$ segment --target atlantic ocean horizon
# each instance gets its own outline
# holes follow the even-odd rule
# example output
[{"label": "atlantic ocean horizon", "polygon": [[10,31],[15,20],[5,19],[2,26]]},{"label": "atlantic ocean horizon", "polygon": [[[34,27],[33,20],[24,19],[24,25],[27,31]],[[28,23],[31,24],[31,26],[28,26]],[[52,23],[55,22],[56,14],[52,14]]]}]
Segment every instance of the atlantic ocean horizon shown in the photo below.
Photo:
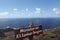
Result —
[{"label": "atlantic ocean horizon", "polygon": [[3,18],[1,19],[0,17],[0,29],[3,28],[7,28],[8,27],[13,28],[17,28],[28,27],[28,23],[31,22],[33,23],[33,26],[40,25],[42,25],[42,28],[45,29],[49,29],[54,28],[60,26],[60,18]]}]

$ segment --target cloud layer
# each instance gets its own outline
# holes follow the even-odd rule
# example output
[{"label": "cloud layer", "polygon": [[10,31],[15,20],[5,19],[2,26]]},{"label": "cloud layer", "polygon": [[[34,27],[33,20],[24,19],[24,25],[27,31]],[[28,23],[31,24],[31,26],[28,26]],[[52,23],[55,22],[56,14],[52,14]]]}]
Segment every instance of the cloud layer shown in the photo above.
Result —
[{"label": "cloud layer", "polygon": [[40,13],[41,11],[41,9],[39,8],[35,8],[35,13]]},{"label": "cloud layer", "polygon": [[[47,10],[46,12],[42,12],[44,11],[40,9],[42,8],[36,8],[33,10],[28,9],[30,8],[26,8],[22,11],[17,11],[20,9],[15,8],[11,9],[13,10],[12,13],[7,11],[0,12],[0,18],[26,18],[33,17],[31,18],[36,17],[46,17],[50,16],[51,18],[51,14],[50,13],[48,14]],[[53,14],[57,14],[56,15],[60,14],[59,10],[57,9],[59,8],[53,8],[52,11],[49,11]],[[52,14],[52,16],[53,16],[53,15]]]},{"label": "cloud layer", "polygon": [[59,10],[57,8],[53,8],[52,10],[56,15],[60,14]]},{"label": "cloud layer", "polygon": [[13,11],[17,11],[18,9],[17,8],[13,8]]}]

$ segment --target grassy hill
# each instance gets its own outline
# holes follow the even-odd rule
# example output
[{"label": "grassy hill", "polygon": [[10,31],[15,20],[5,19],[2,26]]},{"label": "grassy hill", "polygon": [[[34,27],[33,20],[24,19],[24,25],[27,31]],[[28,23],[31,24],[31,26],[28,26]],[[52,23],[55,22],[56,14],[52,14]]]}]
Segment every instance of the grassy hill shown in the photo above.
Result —
[{"label": "grassy hill", "polygon": [[60,27],[57,27],[57,28],[45,30],[44,29],[43,34],[39,35],[37,39],[38,40],[60,40]]},{"label": "grassy hill", "polygon": [[15,37],[13,29],[9,28],[5,29],[0,29],[0,31],[2,34],[0,36],[4,34],[6,36],[0,37],[0,40],[15,40]]},{"label": "grassy hill", "polygon": [[[48,29],[43,31],[43,34],[41,34],[38,37],[36,37],[36,39],[33,40],[60,40],[60,27],[54,28],[53,29]],[[7,29],[3,31],[4,32],[4,35],[7,35],[5,37],[2,37],[2,38],[0,37],[0,40],[15,40],[15,35],[14,35],[14,31],[12,29]],[[8,31],[7,31],[8,30]],[[4,31],[5,31],[5,32]]]}]

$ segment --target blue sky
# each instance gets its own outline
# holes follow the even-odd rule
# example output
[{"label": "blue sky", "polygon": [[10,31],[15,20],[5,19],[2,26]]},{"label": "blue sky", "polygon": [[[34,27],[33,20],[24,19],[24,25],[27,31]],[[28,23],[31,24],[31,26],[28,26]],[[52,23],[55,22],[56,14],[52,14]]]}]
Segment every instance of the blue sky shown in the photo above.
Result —
[{"label": "blue sky", "polygon": [[43,18],[56,17],[60,17],[60,0],[0,0],[0,18]]}]

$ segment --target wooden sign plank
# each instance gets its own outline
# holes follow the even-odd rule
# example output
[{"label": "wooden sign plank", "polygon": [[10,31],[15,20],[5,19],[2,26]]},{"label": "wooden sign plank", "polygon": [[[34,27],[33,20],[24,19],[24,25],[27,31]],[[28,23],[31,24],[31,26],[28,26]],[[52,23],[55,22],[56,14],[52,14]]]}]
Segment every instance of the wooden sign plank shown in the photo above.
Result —
[{"label": "wooden sign plank", "polygon": [[22,28],[14,29],[15,35],[16,40],[22,40],[27,37],[31,37],[32,35],[32,37],[36,35],[40,35],[43,31],[42,30],[42,25],[38,26],[34,26],[32,27]]}]

